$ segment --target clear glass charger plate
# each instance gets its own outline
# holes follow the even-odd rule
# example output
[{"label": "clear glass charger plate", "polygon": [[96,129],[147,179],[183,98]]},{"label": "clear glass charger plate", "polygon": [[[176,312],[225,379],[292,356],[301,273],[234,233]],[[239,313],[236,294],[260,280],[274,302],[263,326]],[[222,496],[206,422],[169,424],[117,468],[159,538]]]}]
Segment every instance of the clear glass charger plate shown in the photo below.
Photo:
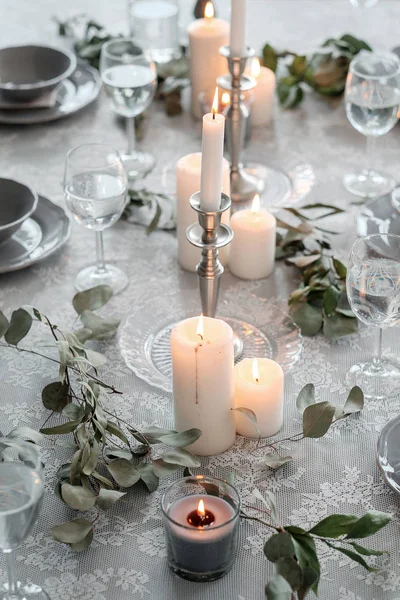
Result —
[{"label": "clear glass charger plate", "polygon": [[[200,314],[200,302],[198,290],[194,292],[177,292],[161,296],[138,305],[136,311],[126,318],[120,329],[119,342],[122,355],[128,367],[139,377],[151,385],[168,393],[172,393],[172,371],[170,347],[170,334],[174,325],[180,321]],[[273,302],[248,293],[239,297],[220,299],[217,317],[227,321],[244,342],[243,352],[238,360],[248,357],[264,357],[271,358],[280,364],[284,372],[288,372],[300,356],[303,343],[300,331],[289,315]]]},{"label": "clear glass charger plate", "polygon": [[377,447],[377,462],[385,481],[393,491],[400,495],[400,416],[397,416],[386,424],[379,437]]}]

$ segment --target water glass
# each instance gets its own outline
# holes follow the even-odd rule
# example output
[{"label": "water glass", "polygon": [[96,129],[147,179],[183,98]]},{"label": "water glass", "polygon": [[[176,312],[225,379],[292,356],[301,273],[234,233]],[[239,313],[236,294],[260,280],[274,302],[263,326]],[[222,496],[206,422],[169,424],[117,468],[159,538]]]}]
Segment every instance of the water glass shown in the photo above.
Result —
[{"label": "water glass", "polygon": [[6,600],[28,600],[32,598],[39,600],[49,600],[48,596],[37,584],[23,584],[17,580],[15,570],[15,562],[14,551],[26,540],[38,518],[42,503],[44,488],[44,483],[41,462],[38,447],[33,444],[10,438],[0,438],[0,548],[5,557],[9,582],[0,585],[0,597]]},{"label": "water glass", "polygon": [[351,367],[346,377],[346,382],[349,388],[358,385],[363,391],[366,398],[382,399],[392,397],[400,393],[400,365],[395,362],[382,357],[382,330],[400,324],[400,236],[392,234],[373,234],[356,240],[351,251],[347,275],[347,292],[350,305],[357,318],[366,325],[376,327],[379,331],[379,343],[376,356],[370,361],[359,363]]},{"label": "water glass", "polygon": [[122,157],[129,181],[134,181],[146,176],[154,167],[155,161],[153,154],[143,152],[136,149],[135,122],[135,117],[143,113],[150,105],[154,97],[157,85],[157,75],[154,63],[142,53],[142,49],[135,45],[131,39],[118,38],[105,43],[102,47],[100,61],[100,70],[105,90],[111,101],[113,110],[118,114],[126,118],[128,143],[128,150]]},{"label": "water glass", "polygon": [[130,0],[128,8],[129,12],[130,30],[133,39],[145,52],[150,59],[158,63],[166,63],[171,61],[179,52],[179,11],[178,0]]},{"label": "water glass", "polygon": [[79,272],[75,284],[76,289],[80,291],[99,285],[109,285],[115,294],[123,290],[129,281],[126,275],[119,267],[105,263],[102,231],[117,222],[125,207],[127,183],[124,165],[118,151],[104,144],[84,144],[69,151],[66,158],[64,180],[64,189],[67,206],[73,217],[78,223],[96,232],[96,239],[97,261],[95,265],[90,265]]},{"label": "water glass", "polygon": [[344,178],[343,183],[349,192],[362,197],[375,197],[389,192],[395,185],[394,179],[389,175],[375,171],[371,168],[375,155],[375,142],[377,138],[389,132],[394,126],[398,120],[400,108],[400,62],[397,56],[393,54],[382,54],[362,51],[351,62],[346,83],[345,96],[345,105],[347,118],[356,130],[367,137],[367,168],[356,174],[347,174]]}]

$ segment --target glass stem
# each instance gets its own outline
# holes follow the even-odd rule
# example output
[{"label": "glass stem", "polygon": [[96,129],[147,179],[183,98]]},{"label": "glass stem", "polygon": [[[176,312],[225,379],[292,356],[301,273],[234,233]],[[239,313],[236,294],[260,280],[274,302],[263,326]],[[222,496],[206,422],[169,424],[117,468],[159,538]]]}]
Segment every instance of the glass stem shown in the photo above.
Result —
[{"label": "glass stem", "polygon": [[7,568],[8,580],[8,589],[7,600],[13,600],[18,598],[17,591],[18,593],[15,566],[15,559],[13,550],[4,550],[3,552],[5,556]]},{"label": "glass stem", "polygon": [[381,369],[382,363],[382,359],[383,339],[383,332],[382,328],[379,328],[379,335],[378,346],[377,355],[373,358],[373,362],[372,360],[374,366],[377,370]]},{"label": "glass stem", "polygon": [[367,163],[366,170],[369,172],[373,171],[375,163],[376,151],[376,140],[377,140],[376,136],[367,135]]},{"label": "glass stem", "polygon": [[128,143],[128,155],[130,155],[134,153],[136,148],[136,142],[135,121],[135,117],[127,117],[126,120],[126,124]]},{"label": "glass stem", "polygon": [[96,231],[96,261],[97,265],[96,272],[99,274],[106,272],[104,257],[103,231]]}]

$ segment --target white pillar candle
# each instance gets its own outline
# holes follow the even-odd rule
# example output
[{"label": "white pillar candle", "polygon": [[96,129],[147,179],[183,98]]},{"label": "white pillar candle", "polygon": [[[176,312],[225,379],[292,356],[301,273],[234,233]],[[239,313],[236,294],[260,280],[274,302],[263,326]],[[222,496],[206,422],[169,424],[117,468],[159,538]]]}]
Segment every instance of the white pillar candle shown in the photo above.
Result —
[{"label": "white pillar candle", "polygon": [[258,58],[254,58],[251,63],[251,67],[248,71],[257,82],[257,86],[252,90],[253,96],[251,115],[251,122],[253,126],[265,126],[271,121],[275,94],[276,82],[276,77],[273,71],[266,67],[261,66]]},{"label": "white pillar candle", "polygon": [[244,56],[246,45],[246,28],[247,6],[247,0],[232,0],[231,7],[230,43],[231,56],[238,57]]},{"label": "white pillar candle", "polygon": [[[197,214],[190,205],[190,197],[200,190],[201,161],[202,157],[201,152],[185,155],[177,161],[176,172],[177,208],[176,212],[177,218],[178,260],[181,267],[186,270],[194,272],[196,267],[200,260],[201,250],[188,242],[186,235],[186,231],[189,226],[197,221]],[[230,196],[230,166],[227,160],[223,158],[222,173],[222,191]],[[229,251],[230,245],[219,249],[219,259],[224,266],[228,263]],[[230,211],[228,210],[222,214],[222,223],[229,224],[230,220]]]},{"label": "white pillar candle", "polygon": [[191,108],[192,114],[195,118],[200,119],[202,114],[199,98],[200,91],[208,91],[214,88],[216,84],[216,79],[227,72],[227,60],[218,53],[221,46],[228,45],[229,41],[229,25],[226,21],[214,18],[212,2],[206,4],[206,14],[205,18],[196,20],[188,27],[190,61],[191,97]]},{"label": "white pillar candle", "polygon": [[281,428],[283,423],[284,375],[280,365],[274,361],[266,358],[253,359],[245,358],[234,367],[235,408],[244,407],[250,409],[256,414],[259,433],[251,422],[238,411],[234,411],[235,415],[237,432],[241,435],[253,438],[274,436]]},{"label": "white pillar candle", "polygon": [[264,209],[260,209],[260,199],[256,194],[251,208],[238,211],[231,218],[231,226],[234,233],[234,237],[231,243],[229,262],[230,269],[233,275],[242,279],[253,280],[261,279],[269,276],[274,268],[276,240],[276,218]]},{"label": "white pillar candle", "polygon": [[215,95],[212,113],[206,114],[203,118],[202,153],[201,178],[200,189],[200,206],[203,211],[214,211],[219,209],[221,204],[222,172],[224,144],[224,138],[225,118],[222,114],[217,114],[218,102],[218,87]]},{"label": "white pillar candle", "polygon": [[178,323],[171,332],[171,343],[175,429],[179,432],[192,428],[198,428],[204,433],[190,448],[192,452],[201,456],[216,455],[228,449],[235,442],[235,421],[233,407],[233,333],[231,327],[222,320],[203,317],[194,317]]}]

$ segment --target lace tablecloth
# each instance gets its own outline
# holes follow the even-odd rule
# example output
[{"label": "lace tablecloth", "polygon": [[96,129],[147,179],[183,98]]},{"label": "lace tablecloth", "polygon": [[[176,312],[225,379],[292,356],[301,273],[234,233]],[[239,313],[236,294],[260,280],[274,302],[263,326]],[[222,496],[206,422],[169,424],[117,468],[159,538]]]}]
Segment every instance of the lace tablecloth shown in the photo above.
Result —
[{"label": "lace tablecloth", "polygon": [[[262,600],[265,583],[273,571],[261,552],[267,533],[248,521],[240,525],[240,548],[235,568],[224,579],[212,584],[193,584],[176,579],[168,570],[159,503],[163,485],[152,496],[135,487],[113,510],[103,514],[97,524],[92,548],[78,555],[48,537],[49,528],[73,517],[73,513],[53,494],[55,470],[68,459],[68,452],[47,442],[44,451],[46,491],[43,509],[35,529],[16,557],[20,576],[41,583],[53,600],[178,600],[197,599]],[[381,571],[369,574],[343,556],[321,549],[323,577],[320,595],[324,600],[395,600],[400,598],[399,534],[400,516],[398,497],[382,483],[374,458],[378,432],[400,409],[400,398],[386,404],[369,401],[361,416],[341,421],[323,440],[298,443],[296,461],[275,473],[262,466],[262,454],[249,455],[250,443],[240,437],[231,452],[203,461],[204,471],[221,477],[232,471],[245,500],[254,488],[275,492],[282,522],[307,526],[332,512],[357,513],[372,509],[392,512],[395,520],[374,539],[375,546],[391,550],[390,558],[380,559]],[[364,165],[365,140],[352,129],[345,117],[342,103],[308,96],[301,108],[292,112],[276,111],[274,123],[267,131],[257,131],[247,155],[288,168],[305,161],[313,165],[317,181],[308,198],[313,201],[332,202],[349,207],[352,216],[339,219],[336,224],[344,233],[335,240],[345,256],[355,232],[354,217],[356,209],[340,184],[345,171]],[[370,11],[357,11],[344,0],[249,0],[251,43],[259,47],[266,40],[285,48],[308,49],[326,37],[349,31],[385,48],[395,45],[400,6],[395,0],[383,0]],[[97,103],[73,117],[43,126],[1,128],[0,162],[2,176],[24,180],[57,203],[63,203],[61,183],[65,153],[71,147],[87,141],[102,141],[123,148],[125,137],[102,96]],[[130,274],[130,286],[110,303],[107,311],[120,318],[130,313],[147,294],[149,299],[180,288],[183,294],[197,285],[196,276],[179,271],[176,261],[176,241],[173,234],[160,231],[148,238],[142,228],[121,222],[105,233],[106,253]],[[33,304],[58,323],[71,327],[74,317],[71,302],[75,274],[95,251],[93,234],[74,225],[71,240],[57,255],[27,270],[0,277],[0,306],[6,313],[23,304]],[[357,336],[332,344],[321,336],[305,340],[301,359],[286,377],[284,435],[299,431],[300,419],[293,403],[303,384],[313,381],[319,398],[342,404],[345,394],[343,376],[351,364],[371,353],[376,332],[364,329]],[[4,433],[21,424],[40,427],[47,414],[41,403],[40,390],[57,376],[51,364],[2,349],[0,356],[0,428]],[[121,417],[141,427],[152,424],[172,426],[171,397],[137,379],[123,364],[116,341],[104,348],[109,360],[103,377],[115,382],[125,395],[108,400]],[[52,15],[65,16],[67,3],[44,0],[2,0],[2,44],[31,41],[46,42],[57,40]],[[159,169],[186,152],[199,150],[200,129],[187,115],[169,120],[158,106],[154,108],[143,146],[157,154]],[[226,274],[223,284],[227,294],[235,293],[243,302],[250,292],[284,303],[296,283],[296,271],[280,263],[269,280],[254,284],[241,282]],[[116,31],[125,30],[125,0],[97,3],[95,16]],[[399,157],[398,128],[379,141],[379,161],[396,176]],[[95,4],[87,0],[69,0],[68,13],[93,11]],[[395,351],[397,330],[385,333],[385,352]],[[228,1],[218,0],[219,12],[226,15]],[[0,561],[0,580],[5,578],[4,563]],[[186,10],[190,0],[181,0]]]}]

